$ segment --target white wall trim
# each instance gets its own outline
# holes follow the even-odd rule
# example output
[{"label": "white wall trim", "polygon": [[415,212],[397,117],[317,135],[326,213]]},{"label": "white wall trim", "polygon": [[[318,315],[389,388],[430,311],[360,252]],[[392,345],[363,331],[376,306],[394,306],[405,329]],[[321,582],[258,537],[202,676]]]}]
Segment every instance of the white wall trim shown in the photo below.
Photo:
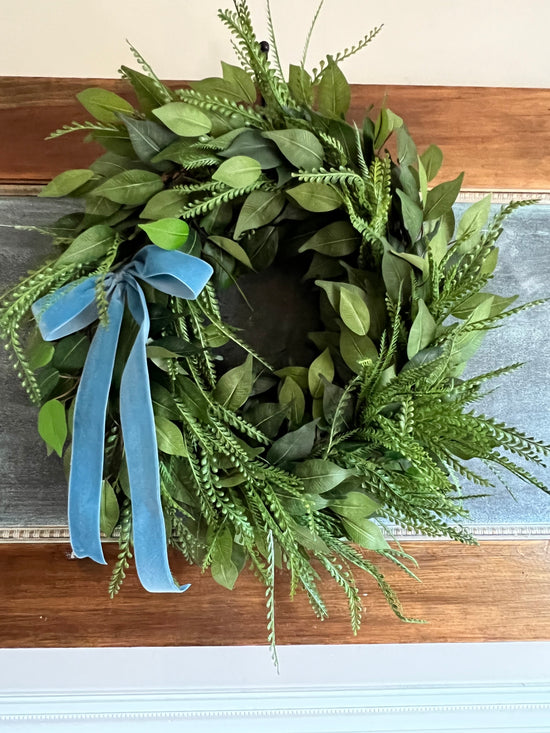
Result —
[{"label": "white wall trim", "polygon": [[280,647],[281,675],[275,675],[267,649],[259,647],[224,647],[212,648],[7,650],[0,652],[0,730],[21,733],[71,731],[83,726],[88,733],[107,733],[125,731],[155,733],[170,730],[210,733],[384,733],[467,731],[489,733],[550,731],[550,642],[533,643],[312,646]]}]

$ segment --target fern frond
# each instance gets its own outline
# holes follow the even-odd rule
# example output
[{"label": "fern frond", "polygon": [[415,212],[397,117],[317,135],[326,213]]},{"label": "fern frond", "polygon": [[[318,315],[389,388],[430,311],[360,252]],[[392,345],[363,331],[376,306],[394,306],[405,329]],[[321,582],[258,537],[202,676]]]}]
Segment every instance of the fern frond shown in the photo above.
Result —
[{"label": "fern frond", "polygon": [[72,132],[81,131],[118,131],[122,128],[114,124],[102,123],[95,121],[87,121],[82,123],[74,121],[72,123],[64,125],[48,135],[44,140],[51,140]]}]

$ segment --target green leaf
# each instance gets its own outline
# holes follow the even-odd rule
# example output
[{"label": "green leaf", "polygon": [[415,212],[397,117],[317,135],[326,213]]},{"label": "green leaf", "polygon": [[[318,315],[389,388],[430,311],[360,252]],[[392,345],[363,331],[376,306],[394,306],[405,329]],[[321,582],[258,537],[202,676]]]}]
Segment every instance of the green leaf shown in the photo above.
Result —
[{"label": "green leaf", "polygon": [[243,204],[235,227],[234,238],[238,240],[243,232],[261,227],[271,222],[283,209],[285,202],[284,194],[278,191],[274,192],[262,191],[258,190],[250,193],[245,200]]},{"label": "green leaf", "polygon": [[329,117],[344,117],[349,108],[351,97],[350,87],[344,75],[332,58],[328,56],[328,63],[321,76],[318,88],[318,106],[320,113]]},{"label": "green leaf", "polygon": [[397,252],[392,249],[392,254],[397,257],[407,262],[419,270],[425,275],[429,275],[429,265],[427,260],[422,257],[418,255],[411,254],[406,252]]},{"label": "green leaf", "polygon": [[211,551],[211,564],[210,568],[213,579],[219,584],[227,589],[232,590],[238,578],[239,572],[237,567],[232,559],[233,539],[230,528],[226,527],[217,533]]},{"label": "green leaf", "polygon": [[62,373],[67,372],[77,372],[82,369],[85,363],[90,344],[88,337],[84,334],[78,333],[63,338],[57,343],[52,361],[52,365]]},{"label": "green leaf", "polygon": [[213,97],[223,100],[227,100],[237,102],[243,101],[240,90],[233,87],[231,83],[220,77],[208,77],[200,80],[189,82],[189,87],[203,95],[207,95]]},{"label": "green leaf", "polygon": [[247,156],[235,156],[224,161],[212,175],[212,179],[224,183],[229,186],[235,188],[242,188],[251,185],[257,181],[261,174],[261,166],[255,159]]},{"label": "green leaf", "polygon": [[457,241],[462,240],[458,246],[458,250],[461,254],[469,251],[476,246],[481,237],[481,233],[487,222],[490,213],[491,199],[491,195],[489,194],[466,209],[461,217],[457,227],[455,238]]},{"label": "green leaf", "polygon": [[518,296],[504,297],[487,293],[475,293],[462,302],[453,309],[452,314],[457,318],[464,319],[469,318],[479,305],[487,300],[492,299],[491,308],[487,317],[492,317],[499,314],[516,301]]},{"label": "green leaf", "polygon": [[65,171],[58,175],[51,181],[39,192],[38,196],[45,197],[62,197],[68,195],[90,180],[94,177],[94,172],[89,169],[74,169]]},{"label": "green leaf", "polygon": [[359,335],[363,336],[367,334],[370,326],[370,316],[368,308],[363,298],[357,291],[359,288],[351,290],[351,286],[342,288],[340,294],[339,313],[344,323],[350,330]]},{"label": "green leaf", "polygon": [[235,259],[243,264],[250,269],[254,269],[246,251],[237,243],[230,239],[222,236],[210,236],[209,240],[213,242],[223,250],[229,254]]},{"label": "green leaf", "polygon": [[350,471],[328,460],[314,458],[302,462],[296,465],[294,469],[294,473],[301,478],[303,484],[307,492],[311,494],[320,494],[330,491],[340,484],[349,477]]},{"label": "green leaf", "polygon": [[199,387],[192,380],[185,377],[179,377],[177,383],[183,408],[193,417],[205,423],[209,422],[208,408],[209,408],[207,399]]},{"label": "green leaf", "polygon": [[304,209],[315,213],[332,211],[340,207],[343,202],[341,195],[336,189],[329,185],[317,182],[306,182],[288,190],[287,193]]},{"label": "green leaf", "polygon": [[439,147],[432,144],[427,149],[420,157],[426,173],[427,179],[429,181],[433,180],[439,171],[443,160],[443,154]]},{"label": "green leaf", "polygon": [[313,99],[313,89],[312,80],[307,71],[300,66],[291,64],[289,67],[289,77],[288,84],[291,94],[298,103],[304,106],[311,106]]},{"label": "green leaf", "polygon": [[367,359],[374,361],[378,360],[378,352],[374,343],[367,335],[360,336],[343,326],[340,336],[340,352],[343,359],[347,366],[355,373],[360,373],[360,362]]},{"label": "green leaf", "polygon": [[398,302],[400,297],[402,302],[406,302],[410,296],[411,288],[411,266],[405,261],[388,250],[385,249],[382,260],[382,276],[388,295],[394,302]]},{"label": "green leaf", "polygon": [[257,93],[255,83],[248,73],[238,66],[229,64],[222,61],[221,64],[223,77],[237,92],[241,101],[253,104],[256,100]]},{"label": "green leaf", "polygon": [[181,213],[187,199],[186,195],[179,191],[174,189],[161,190],[161,191],[150,198],[142,212],[140,214],[140,218],[149,219],[159,219],[177,217]]},{"label": "green leaf", "polygon": [[373,146],[375,150],[380,149],[391,133],[395,130],[400,128],[403,124],[403,119],[387,108],[382,108],[380,112],[375,125]]},{"label": "green leaf", "polygon": [[154,110],[153,114],[159,118],[168,128],[181,137],[197,137],[209,133],[212,127],[212,122],[206,114],[192,105],[181,102],[171,102]]},{"label": "green leaf", "polygon": [[403,125],[397,131],[397,143],[398,159],[401,166],[409,167],[417,162],[417,148],[408,131]]},{"label": "green leaf", "polygon": [[147,235],[151,242],[160,247],[166,250],[175,250],[181,247],[187,241],[189,234],[189,227],[187,223],[177,218],[165,218],[146,224],[140,224],[138,225]]},{"label": "green leaf", "polygon": [[118,522],[120,512],[118,500],[115,492],[111,484],[107,480],[103,480],[102,485],[100,509],[100,529],[107,537],[111,536]]},{"label": "green leaf", "polygon": [[281,378],[291,377],[299,386],[303,390],[308,390],[308,370],[306,367],[294,366],[288,366],[276,371],[275,375]]},{"label": "green leaf", "polygon": [[308,372],[308,384],[311,395],[314,399],[318,399],[323,396],[324,386],[322,378],[323,376],[328,382],[332,382],[335,373],[334,364],[328,347],[311,363]]},{"label": "green leaf", "polygon": [[346,219],[345,221],[336,221],[331,223],[319,230],[311,237],[299,248],[299,252],[312,250],[330,257],[344,257],[350,254],[357,249],[360,241],[360,237],[355,229]]},{"label": "green leaf", "polygon": [[277,254],[278,250],[279,228],[275,226],[267,226],[259,229],[248,235],[244,241],[251,261],[254,268],[259,271],[266,269],[273,263]]},{"label": "green leaf", "polygon": [[235,411],[245,403],[252,391],[253,383],[253,370],[252,372],[253,360],[250,353],[243,364],[228,371],[220,377],[213,393],[214,399],[224,406],[231,410]]},{"label": "green leaf", "polygon": [[290,129],[280,130],[262,133],[263,137],[273,141],[277,146],[281,152],[290,163],[299,169],[309,171],[320,168],[323,162],[324,154],[323,146],[315,135],[307,129]]},{"label": "green leaf", "polygon": [[113,229],[103,224],[99,224],[91,227],[80,234],[60,256],[56,262],[57,266],[75,263],[80,264],[86,264],[97,260],[104,256],[114,242],[115,233]]},{"label": "green leaf", "polygon": [[289,417],[291,425],[299,425],[303,418],[305,410],[305,397],[302,390],[295,380],[291,377],[286,377],[279,392],[279,402],[283,405],[289,405]]},{"label": "green leaf", "polygon": [[[138,120],[122,115],[120,117],[124,122],[128,131],[132,145],[139,159],[146,163],[151,162],[154,157],[174,141],[175,135],[163,126],[151,120]],[[166,163],[165,166],[169,167]]]},{"label": "green leaf", "polygon": [[145,203],[149,198],[163,189],[164,185],[161,177],[155,173],[148,171],[132,169],[120,173],[114,176],[92,191],[90,195],[99,196],[103,196],[112,201],[122,204],[136,205]]},{"label": "green leaf", "polygon": [[278,464],[302,460],[306,458],[312,451],[316,435],[317,419],[304,425],[297,430],[287,433],[273,443],[266,457],[269,462],[273,464]]},{"label": "green leaf", "polygon": [[55,399],[46,402],[40,409],[38,416],[38,431],[41,437],[48,446],[56,452],[60,458],[67,435],[67,427],[65,409],[62,403]]},{"label": "green leaf", "polygon": [[109,129],[103,130],[93,130],[84,141],[92,140],[104,147],[108,151],[121,157],[124,157],[130,160],[134,158],[135,154],[126,128],[121,125],[119,129],[113,130]]},{"label": "green leaf", "polygon": [[178,426],[165,417],[160,415],[155,415],[155,421],[156,435],[159,450],[167,454],[184,457],[188,455],[187,451],[185,447],[182,433]]},{"label": "green leaf", "polygon": [[54,345],[51,343],[43,340],[38,329],[32,333],[32,335],[27,350],[27,355],[30,366],[32,370],[35,370],[45,366],[51,362],[54,352]]},{"label": "green leaf", "polygon": [[401,201],[401,209],[404,226],[408,233],[412,243],[416,242],[421,230],[423,219],[423,211],[408,195],[397,188],[397,194]]},{"label": "green leaf", "polygon": [[388,543],[385,539],[379,526],[373,522],[365,518],[361,519],[357,518],[351,519],[342,518],[342,523],[351,541],[355,542],[366,549],[381,552],[391,549]]},{"label": "green leaf", "polygon": [[425,303],[423,299],[418,299],[418,312],[412,324],[409,335],[407,345],[407,356],[410,360],[419,352],[430,345],[435,336],[436,330],[436,323]]},{"label": "green leaf", "polygon": [[126,114],[133,114],[134,110],[131,104],[116,94],[103,88],[89,88],[84,90],[76,95],[77,99],[88,112],[99,121],[105,123],[115,123],[119,122],[117,114],[121,113]]},{"label": "green leaf", "polygon": [[430,220],[437,219],[445,214],[453,205],[460,191],[464,175],[462,172],[456,179],[439,184],[429,191],[426,200],[424,208],[424,220]]},{"label": "green leaf", "polygon": [[164,387],[156,382],[151,382],[151,398],[155,417],[161,417],[167,420],[173,420],[181,418],[177,404],[173,395]]},{"label": "green leaf", "polygon": [[260,165],[262,169],[271,169],[281,165],[283,161],[274,143],[264,137],[260,131],[251,129],[242,133],[224,150],[219,153],[220,156],[226,158],[242,155],[250,157],[256,160]]},{"label": "green leaf", "polygon": [[365,494],[359,491],[351,491],[344,496],[329,501],[329,507],[336,513],[346,518],[353,520],[361,519],[375,514],[380,507],[380,504]]},{"label": "green leaf", "polygon": [[150,77],[138,71],[131,69],[126,66],[121,66],[121,70],[128,79],[134,90],[139,103],[140,108],[148,117],[154,109],[162,105],[165,101],[165,95],[158,87],[158,82]]},{"label": "green leaf", "polygon": [[419,186],[422,205],[426,202],[428,190],[428,180],[426,171],[420,157],[417,158]]}]

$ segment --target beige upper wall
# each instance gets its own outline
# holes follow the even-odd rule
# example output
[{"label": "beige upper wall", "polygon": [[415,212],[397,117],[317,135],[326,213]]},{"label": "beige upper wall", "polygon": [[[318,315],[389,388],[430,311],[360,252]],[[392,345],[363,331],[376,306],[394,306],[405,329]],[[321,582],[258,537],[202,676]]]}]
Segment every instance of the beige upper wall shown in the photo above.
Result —
[{"label": "beige upper wall", "polygon": [[[350,82],[401,84],[550,87],[550,0],[394,0],[383,3],[370,0],[326,0],[312,40],[308,58],[311,66],[323,55],[351,45],[373,26],[384,23],[383,31],[372,45],[342,66]],[[119,64],[135,65],[124,41],[128,37],[163,78],[190,79],[219,74],[219,59],[234,61],[227,31],[217,17],[217,7],[230,7],[232,0],[102,0],[4,0],[0,28],[0,75],[98,77],[116,77]],[[283,65],[298,61],[317,0],[271,0]],[[249,0],[260,38],[265,38],[264,0]]]}]

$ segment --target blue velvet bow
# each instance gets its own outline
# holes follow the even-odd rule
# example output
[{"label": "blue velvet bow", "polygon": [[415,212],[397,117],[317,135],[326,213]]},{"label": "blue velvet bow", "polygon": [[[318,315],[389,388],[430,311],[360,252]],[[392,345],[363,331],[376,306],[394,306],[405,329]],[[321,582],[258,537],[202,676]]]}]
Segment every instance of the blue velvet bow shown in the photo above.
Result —
[{"label": "blue velvet bow", "polygon": [[[186,590],[188,585],[179,587],[174,581],[168,563],[165,527],[161,505],[158,452],[146,357],[146,345],[150,324],[145,296],[136,278],[165,293],[184,299],[196,299],[213,272],[210,265],[196,257],[177,251],[167,251],[152,245],[143,248],[127,265],[104,278],[108,301],[108,324],[99,324],[87,356],[75,402],[68,510],[71,541],[75,555],[80,558],[89,557],[99,563],[105,564],[100,538],[100,508],[103,467],[106,410],[125,303],[140,329],[125,365],[120,384],[120,415],[132,501],[134,553],[138,575],[144,588],[152,592],[176,592]],[[77,283],[71,283],[35,302],[32,309],[44,339],[49,341],[58,339],[85,328],[98,319],[95,292],[98,276],[93,276]]]}]

